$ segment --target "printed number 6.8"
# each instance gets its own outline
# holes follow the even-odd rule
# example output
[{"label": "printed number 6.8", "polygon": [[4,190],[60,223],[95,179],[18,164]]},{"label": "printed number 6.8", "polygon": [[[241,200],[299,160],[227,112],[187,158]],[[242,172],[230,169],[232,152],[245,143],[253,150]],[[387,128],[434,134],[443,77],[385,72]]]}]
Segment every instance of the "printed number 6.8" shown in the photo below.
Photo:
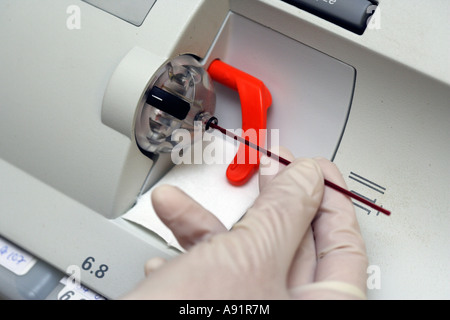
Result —
[{"label": "printed number 6.8", "polygon": [[[104,277],[106,272],[109,268],[106,264],[101,264],[98,269],[97,269],[94,274],[94,270],[89,272],[92,273],[98,278],[102,278]],[[95,260],[93,257],[89,257],[85,259],[81,266],[83,270],[90,270],[93,266],[93,262],[94,264]]]}]

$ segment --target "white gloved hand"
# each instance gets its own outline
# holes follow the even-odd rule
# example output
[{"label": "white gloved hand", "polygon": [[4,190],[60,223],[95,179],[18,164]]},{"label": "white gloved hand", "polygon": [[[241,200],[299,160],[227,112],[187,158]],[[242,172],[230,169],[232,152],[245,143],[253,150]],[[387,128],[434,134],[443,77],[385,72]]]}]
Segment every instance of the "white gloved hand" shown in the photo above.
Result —
[{"label": "white gloved hand", "polygon": [[331,189],[324,187],[324,178],[345,187],[342,176],[334,164],[324,159],[297,159],[274,176],[260,176],[260,194],[244,217],[229,232],[214,215],[207,211],[183,192],[175,187],[161,186],[152,193],[153,206],[159,217],[172,231],[179,242],[187,251],[167,262],[161,259],[151,259],[145,266],[146,278],[131,292],[123,298],[130,299],[330,299],[365,298],[367,259],[363,240],[360,233],[353,206],[349,198]]}]

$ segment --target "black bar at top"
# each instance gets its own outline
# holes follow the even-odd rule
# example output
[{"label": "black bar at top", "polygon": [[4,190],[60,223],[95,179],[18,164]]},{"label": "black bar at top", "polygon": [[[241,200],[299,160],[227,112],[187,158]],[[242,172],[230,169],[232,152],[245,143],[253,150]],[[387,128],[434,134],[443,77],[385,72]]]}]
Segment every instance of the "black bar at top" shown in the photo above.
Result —
[{"label": "black bar at top", "polygon": [[369,20],[376,8],[376,5],[374,1],[364,0],[281,0],[322,18],[357,34],[362,35],[366,28]]}]

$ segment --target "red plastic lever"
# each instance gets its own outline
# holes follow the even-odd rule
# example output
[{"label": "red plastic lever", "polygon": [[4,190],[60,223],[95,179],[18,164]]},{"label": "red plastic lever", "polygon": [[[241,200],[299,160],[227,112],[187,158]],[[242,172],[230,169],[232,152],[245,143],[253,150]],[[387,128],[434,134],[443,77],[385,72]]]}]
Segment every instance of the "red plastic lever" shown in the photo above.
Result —
[{"label": "red plastic lever", "polygon": [[[242,127],[244,134],[249,141],[260,146],[265,146],[265,131],[267,124],[267,110],[273,101],[269,91],[262,81],[219,60],[215,60],[211,64],[208,71],[212,79],[238,92],[240,98],[242,114]],[[232,163],[228,166],[226,174],[228,181],[234,185],[242,185],[246,183],[258,169],[259,165],[259,154],[255,154],[253,150],[245,145],[240,145],[237,153]]]}]

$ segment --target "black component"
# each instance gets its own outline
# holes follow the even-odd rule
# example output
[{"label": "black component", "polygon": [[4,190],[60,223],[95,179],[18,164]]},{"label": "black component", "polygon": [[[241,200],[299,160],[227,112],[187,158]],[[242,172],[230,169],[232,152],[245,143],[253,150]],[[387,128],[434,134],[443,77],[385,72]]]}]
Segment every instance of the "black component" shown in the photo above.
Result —
[{"label": "black component", "polygon": [[210,127],[211,124],[213,124],[217,125],[218,123],[218,119],[215,117],[213,116],[206,122],[205,127],[205,131],[208,131]]},{"label": "black component", "polygon": [[361,36],[366,28],[369,19],[372,15],[376,8],[376,5],[374,1],[364,0],[281,0],[283,1],[338,25]]},{"label": "black component", "polygon": [[186,117],[190,110],[190,104],[186,101],[177,96],[166,91],[158,87],[154,86],[148,93],[147,99],[147,103],[162,111],[167,113],[180,120],[184,120]]}]

